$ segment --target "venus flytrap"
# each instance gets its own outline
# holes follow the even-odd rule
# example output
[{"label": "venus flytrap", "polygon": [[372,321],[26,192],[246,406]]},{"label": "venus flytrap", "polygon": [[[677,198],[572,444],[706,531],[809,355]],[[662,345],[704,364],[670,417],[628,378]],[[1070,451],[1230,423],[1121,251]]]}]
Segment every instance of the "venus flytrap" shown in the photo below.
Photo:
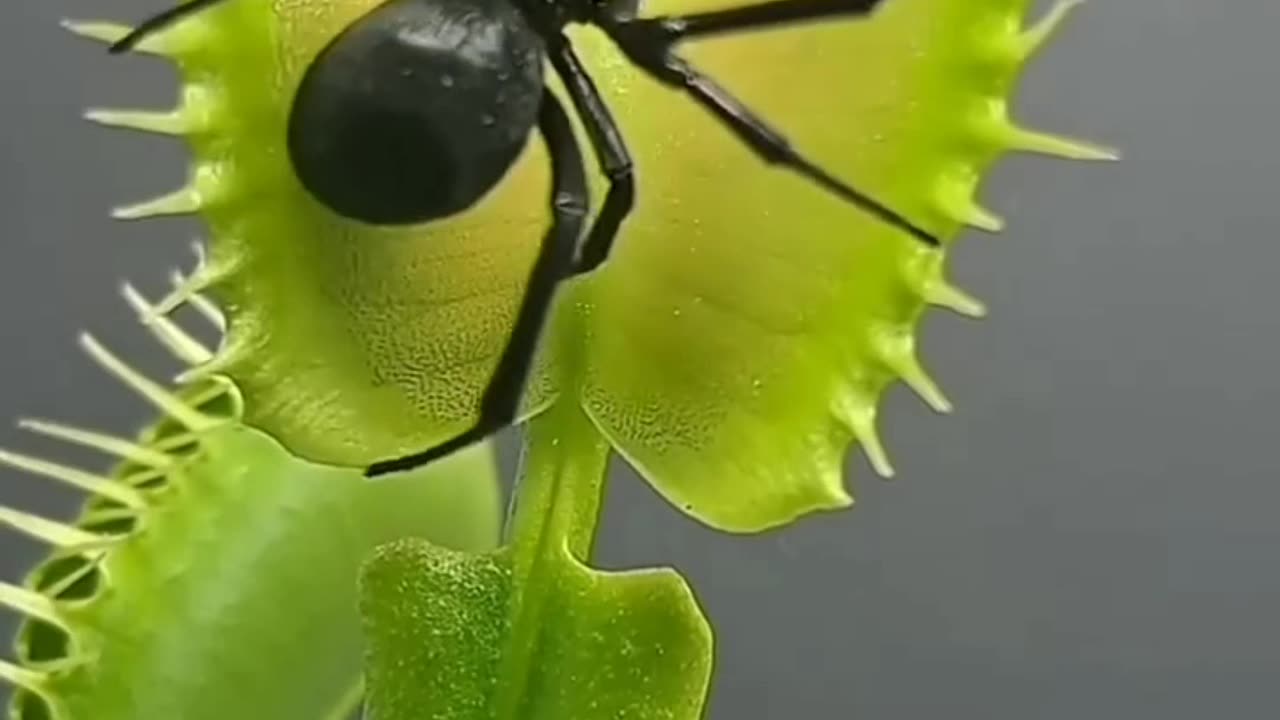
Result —
[{"label": "venus flytrap", "polygon": [[[929,304],[977,317],[983,306],[942,278],[942,258],[754,166],[754,158],[726,147],[712,124],[629,75],[595,44],[612,75],[621,116],[632,120],[651,194],[634,227],[607,267],[568,291],[549,353],[568,369],[557,377],[575,392],[530,423],[523,492],[507,548],[494,557],[457,556],[419,543],[387,546],[366,566],[362,595],[372,651],[369,665],[371,717],[380,720],[424,718],[696,718],[702,715],[711,661],[711,635],[679,576],[603,576],[586,569],[596,517],[594,505],[604,468],[603,441],[589,442],[593,427],[670,500],[702,521],[730,531],[753,531],[784,524],[807,512],[848,505],[839,467],[849,437],[860,441],[880,474],[893,472],[874,427],[877,402],[888,382],[902,379],[939,413],[951,406],[916,358],[914,326]],[[740,88],[777,101],[769,110],[791,114],[786,128],[807,127],[821,157],[877,169],[877,192],[955,229],[963,224],[997,231],[1003,222],[972,200],[980,174],[1003,152],[1017,148],[1089,160],[1112,157],[1108,150],[1018,128],[1007,118],[1005,101],[1016,72],[1067,15],[1066,3],[1029,30],[1021,30],[1024,1],[910,3],[902,0],[865,26],[795,30],[708,47],[694,59],[728,77],[741,68]],[[835,67],[870,67],[876,71],[842,81]],[[547,456],[564,457],[563,470],[548,477]],[[795,87],[808,77],[823,89],[808,96]],[[458,683],[460,674],[483,682]]]},{"label": "venus flytrap", "polygon": [[[163,418],[134,438],[118,437],[43,420],[20,421],[28,431],[106,454],[118,462],[112,472],[100,473],[14,451],[0,450],[0,463],[77,487],[90,495],[84,512],[74,523],[65,523],[0,506],[0,526],[49,545],[52,553],[19,585],[0,583],[0,605],[24,617],[16,643],[17,663],[0,662],[0,680],[16,688],[7,715],[14,720],[138,720],[142,718],[251,718],[345,720],[362,697],[360,636],[354,584],[359,564],[378,543],[417,535],[453,547],[485,550],[497,541],[497,487],[490,449],[483,446],[418,474],[373,486],[357,472],[318,466],[292,457],[270,438],[242,424],[236,391],[222,380],[204,379],[173,390],[148,379],[87,335],[81,343],[97,364],[155,406]],[[189,364],[209,358],[211,352],[129,285],[124,295],[156,337],[178,360]],[[200,297],[188,299],[212,320],[221,320]]]},{"label": "venus flytrap", "polygon": [[[369,715],[374,719],[697,718],[702,712],[711,660],[711,636],[688,587],[673,572],[601,573],[588,568],[608,456],[617,452],[679,509],[718,529],[747,533],[780,526],[812,512],[849,506],[841,463],[850,442],[859,442],[880,475],[893,471],[875,424],[879,400],[888,385],[902,380],[940,413],[951,407],[916,355],[915,327],[929,306],[979,316],[983,305],[944,278],[944,250],[930,249],[787,174],[763,167],[701,109],[641,76],[597,31],[576,28],[572,34],[632,146],[638,171],[638,206],[606,266],[563,287],[524,398],[526,456],[505,546],[486,555],[449,551],[427,542],[402,540],[382,546],[362,571],[361,604],[368,640]],[[174,59],[185,79],[179,108],[165,112],[94,111],[97,122],[187,137],[194,155],[188,187],[115,213],[125,219],[197,211],[211,227],[208,257],[157,314],[208,293],[227,315],[226,341],[187,378],[234,388],[244,421],[309,461],[357,467],[440,443],[467,428],[502,347],[547,217],[548,176],[546,150],[532,142],[498,187],[470,211],[424,226],[379,229],[338,216],[308,195],[292,172],[284,143],[292,97],[316,53],[378,0],[231,0],[147,38],[138,49]],[[1023,26],[1029,0],[887,0],[871,20],[821,23],[690,44],[688,57],[784,129],[807,154],[949,241],[964,226],[997,232],[1004,222],[974,199],[982,174],[1003,153],[1017,149],[1077,159],[1110,159],[1106,149],[1021,128],[1006,113],[1016,75],[1075,5],[1065,2],[1029,28]],[[643,6],[645,15],[673,14],[737,4],[719,0],[660,0]],[[72,30],[110,43],[126,35],[123,26],[80,22]],[[46,609],[31,597],[14,595],[36,617]],[[25,668],[4,671],[24,683]]]}]

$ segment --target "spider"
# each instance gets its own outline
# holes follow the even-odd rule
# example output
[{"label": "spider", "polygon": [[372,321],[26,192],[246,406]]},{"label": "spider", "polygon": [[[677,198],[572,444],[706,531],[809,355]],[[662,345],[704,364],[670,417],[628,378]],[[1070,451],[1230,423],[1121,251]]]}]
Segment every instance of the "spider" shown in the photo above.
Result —
[{"label": "spider", "polygon": [[[441,219],[467,210],[502,180],[536,127],[550,153],[551,216],[510,334],[469,429],[423,452],[375,463],[365,470],[370,477],[417,468],[483,439],[513,423],[542,329],[559,283],[603,264],[635,200],[635,170],[623,135],[564,31],[571,22],[599,26],[633,64],[656,81],[686,94],[765,162],[795,172],[828,192],[931,247],[938,238],[880,202],[845,183],[796,150],[781,132],[675,51],[682,41],[807,21],[866,18],[885,0],[774,0],[737,8],[675,16],[637,18],[636,0],[386,0],[347,27],[320,52],[305,73],[290,110],[286,142],[295,173],[306,190],[330,209],[353,220],[382,225],[407,225]],[[562,82],[609,184],[602,207],[583,237],[590,210],[585,163],[566,110],[542,79],[546,60]],[[111,53],[124,53],[158,30],[226,0],[192,0],[147,19],[110,48]]]}]

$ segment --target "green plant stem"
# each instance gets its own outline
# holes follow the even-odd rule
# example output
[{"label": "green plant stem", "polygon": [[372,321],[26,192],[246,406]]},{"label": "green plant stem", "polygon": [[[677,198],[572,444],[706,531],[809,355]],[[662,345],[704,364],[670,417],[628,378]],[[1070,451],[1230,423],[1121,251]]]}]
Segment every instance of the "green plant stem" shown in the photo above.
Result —
[{"label": "green plant stem", "polygon": [[609,445],[576,403],[564,403],[565,407],[556,407],[530,423],[520,478],[516,490],[507,539],[514,552],[517,574],[524,574],[555,543],[560,543],[576,558],[584,563],[589,560],[596,532],[605,484]]},{"label": "green plant stem", "polygon": [[529,424],[523,461],[508,529],[508,541],[514,569],[511,646],[504,659],[504,670],[498,677],[520,679],[497,688],[496,718],[516,717],[525,692],[524,683],[529,676],[528,665],[537,648],[542,625],[538,620],[547,601],[552,597],[566,563],[561,552],[567,552],[583,563],[589,560],[595,538],[607,476],[609,446],[576,403],[561,403]]}]

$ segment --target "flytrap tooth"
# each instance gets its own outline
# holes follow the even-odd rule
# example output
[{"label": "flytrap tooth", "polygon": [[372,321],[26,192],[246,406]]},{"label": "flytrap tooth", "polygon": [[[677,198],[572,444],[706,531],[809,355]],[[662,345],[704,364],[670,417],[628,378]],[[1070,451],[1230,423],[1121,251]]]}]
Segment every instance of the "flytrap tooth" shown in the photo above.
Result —
[{"label": "flytrap tooth", "polygon": [[864,422],[858,422],[853,425],[852,429],[875,472],[883,478],[888,479],[894,477],[896,473],[876,427],[873,416]]},{"label": "flytrap tooth", "polygon": [[0,582],[0,604],[28,617],[44,621],[61,628],[67,630],[66,622],[58,611],[53,601],[44,595],[31,590],[4,582]]},{"label": "flytrap tooth", "polygon": [[191,433],[176,433],[171,435],[167,435],[162,439],[156,441],[155,446],[164,451],[176,451],[186,446],[194,444],[199,442],[199,437]]},{"label": "flytrap tooth", "polygon": [[189,273],[184,273],[177,268],[171,269],[170,274],[171,283],[174,289],[185,288],[188,295],[194,295],[204,291],[216,284],[225,277],[222,270],[218,267],[201,259],[195,269]]},{"label": "flytrap tooth", "polygon": [[201,294],[197,293],[191,296],[188,300],[188,304],[213,325],[217,329],[224,332],[226,328],[225,317],[215,304],[207,297]]},{"label": "flytrap tooth", "polygon": [[[189,246],[195,258],[194,268],[190,274],[195,277],[204,279],[200,288],[202,292],[225,280],[235,272],[235,263],[215,260],[210,256],[205,243],[197,239],[191,242]],[[184,282],[184,274],[181,270],[175,269],[171,271],[171,276],[175,284],[180,284]]]},{"label": "flytrap tooth", "polygon": [[234,384],[229,378],[237,364],[243,361],[245,355],[229,345],[224,345],[210,361],[182,372],[175,380],[180,384],[187,387],[202,387],[203,391],[190,397],[189,402],[200,408],[206,403],[216,400],[227,404],[228,410],[219,416],[225,419],[238,420],[244,416],[243,398]]},{"label": "flytrap tooth", "polygon": [[[62,598],[78,583],[93,575],[97,575],[101,581],[109,579],[109,574],[103,563],[108,553],[104,550],[83,553],[83,563],[79,563],[57,578],[49,578],[41,583],[40,592],[50,598]],[[69,654],[57,660],[40,661],[40,669],[62,666],[63,667],[81,665],[88,657],[83,654]],[[137,515],[131,515],[126,517],[130,522],[139,520]],[[100,516],[99,511],[89,511],[86,516]],[[117,508],[108,512],[120,512]],[[77,636],[71,635],[73,642]]]},{"label": "flytrap tooth", "polygon": [[231,367],[231,358],[221,352],[209,362],[192,368],[178,375],[177,382],[189,388],[199,388],[198,392],[193,393],[187,402],[196,407],[204,407],[210,403],[217,402],[219,410],[215,416],[221,421],[237,421],[243,417],[244,409],[243,398],[232,381],[227,376]]},{"label": "flytrap tooth", "polygon": [[103,548],[114,543],[117,539],[88,532],[70,525],[0,506],[0,526],[6,526],[52,546],[65,550],[90,550]]},{"label": "flytrap tooth", "polygon": [[155,338],[178,359],[190,366],[196,366],[206,362],[212,358],[212,352],[165,315],[158,313],[155,306],[147,300],[130,283],[124,283],[121,290],[127,302],[137,313],[143,323],[152,333]]},{"label": "flytrap tooth", "polygon": [[964,197],[957,197],[944,201],[942,208],[945,214],[954,221],[991,233],[998,233],[1004,230],[1005,224],[1004,219],[978,204],[972,198]]},{"label": "flytrap tooth", "polygon": [[[175,58],[186,55],[208,44],[209,27],[207,23],[184,21],[165,28],[144,38],[130,50],[131,53],[157,55]],[[63,20],[61,24],[67,30],[79,36],[109,45],[113,45],[132,31],[132,27],[124,24],[107,21],[87,21]]]},{"label": "flytrap tooth", "polygon": [[[133,29],[127,25],[106,21],[81,21],[65,19],[61,22],[62,27],[73,34],[109,45],[114,43],[125,37]],[[140,53],[161,54],[163,51],[158,42],[158,36],[151,36],[138,45],[134,51]]]},{"label": "flytrap tooth", "polygon": [[892,478],[896,473],[876,427],[877,410],[875,401],[867,398],[858,393],[852,393],[844,398],[836,408],[838,416],[847,426],[863,449],[874,471],[883,478]]},{"label": "flytrap tooth", "polygon": [[182,288],[183,302],[193,308],[219,331],[226,331],[225,316],[215,303],[201,292],[225,277],[223,273],[213,269],[215,267],[207,262],[203,245],[197,241],[193,246],[197,256],[197,269],[189,278],[179,270],[171,270],[170,278],[175,294]]},{"label": "flytrap tooth", "polygon": [[1097,161],[1115,161],[1120,159],[1120,153],[1115,149],[1081,140],[1029,129],[1009,124],[998,131],[998,139],[1006,147],[1013,150],[1036,153],[1048,156],[1072,160]]},{"label": "flytrap tooth", "polygon": [[189,406],[180,398],[161,385],[147,378],[126,364],[100,344],[88,333],[81,335],[81,345],[98,364],[157,408],[189,430],[198,431],[206,429],[215,424],[214,419],[208,417]]},{"label": "flytrap tooth", "polygon": [[56,480],[78,488],[88,493],[110,499],[137,510],[144,508],[146,504],[144,497],[140,492],[107,477],[64,465],[17,453],[0,450],[0,464],[7,465],[26,472]]},{"label": "flytrap tooth", "polygon": [[985,317],[988,309],[984,303],[961,289],[943,280],[939,279],[928,284],[924,291],[924,299],[929,303],[936,306],[945,308],[967,317],[978,319]]},{"label": "flytrap tooth", "polygon": [[944,216],[953,221],[992,233],[998,233],[1004,229],[1004,220],[978,204],[974,198],[977,179],[972,169],[967,167],[960,167],[950,174],[941,178],[934,192],[934,205]]},{"label": "flytrap tooth", "polygon": [[927,372],[914,356],[901,356],[886,360],[892,370],[934,411],[941,414],[950,414],[954,408],[950,401],[941,390],[937,383]]},{"label": "flytrap tooth", "polygon": [[32,419],[19,420],[19,427],[28,431],[88,448],[141,465],[160,470],[173,466],[173,459],[167,455],[129,440],[105,434],[73,427],[63,424]]},{"label": "flytrap tooth", "polygon": [[223,329],[224,317],[219,308],[200,294],[231,276],[231,268],[206,262],[201,250],[196,269],[188,275],[175,268],[170,271],[171,292],[154,305],[157,313],[167,315],[183,305],[190,305],[217,327]]},{"label": "flytrap tooth", "polygon": [[193,186],[187,186],[172,193],[143,202],[114,209],[111,214],[113,218],[120,220],[137,220],[165,216],[193,214],[206,207],[204,196]]},{"label": "flytrap tooth", "polygon": [[[195,407],[199,407],[221,398],[227,393],[230,387],[228,383],[216,383],[208,383],[201,387],[192,391],[188,398],[188,403]],[[219,359],[215,357],[213,363],[218,363]]]},{"label": "flytrap tooth", "polygon": [[[208,256],[205,244],[198,239],[193,239],[188,246],[194,257],[195,261],[193,274],[199,274],[202,268],[208,264]],[[183,274],[180,270],[175,269],[171,272],[180,278]]]},{"label": "flytrap tooth", "polygon": [[206,245],[197,238],[189,242],[188,246],[195,259],[195,268],[198,270],[207,263],[208,258]]},{"label": "flytrap tooth", "polygon": [[[229,260],[224,258],[214,259],[210,258],[206,259],[202,250],[196,268],[190,274],[193,279],[192,281],[197,283],[198,290],[202,292],[221,284],[235,275],[238,269],[239,259],[233,259]],[[176,273],[179,278],[183,273]]]},{"label": "flytrap tooth", "polygon": [[14,687],[20,688],[41,697],[45,696],[45,688],[48,677],[43,673],[21,667],[0,659],[0,680],[10,683]]},{"label": "flytrap tooth", "polygon": [[90,121],[105,126],[153,133],[157,134],[178,136],[188,134],[194,130],[194,124],[190,115],[181,110],[162,112],[131,110],[91,109],[85,113],[85,118]]},{"label": "flytrap tooth", "polygon": [[908,331],[891,328],[883,328],[873,333],[871,340],[871,346],[879,360],[892,372],[901,379],[932,409],[939,413],[951,413],[953,406],[920,363],[915,353],[915,340]]},{"label": "flytrap tooth", "polygon": [[943,276],[943,257],[935,253],[922,254],[908,259],[902,267],[905,284],[925,302],[934,306],[944,308],[970,318],[980,318],[986,315],[987,310],[984,304],[964,291],[948,283]]},{"label": "flytrap tooth", "polygon": [[203,363],[191,367],[179,373],[175,378],[175,382],[180,385],[188,386],[201,381],[214,380],[217,375],[224,374],[228,365],[225,355],[220,354]]},{"label": "flytrap tooth", "polygon": [[153,314],[160,316],[167,316],[188,303],[205,286],[205,282],[199,274],[185,276],[177,270],[172,270],[170,276],[172,288],[168,294],[151,306]]},{"label": "flytrap tooth", "polygon": [[1063,23],[1079,6],[1083,4],[1083,0],[1058,0],[1042,18],[1030,27],[1021,33],[1017,40],[1017,45],[1021,59],[1025,59],[1039,50],[1059,30]]}]

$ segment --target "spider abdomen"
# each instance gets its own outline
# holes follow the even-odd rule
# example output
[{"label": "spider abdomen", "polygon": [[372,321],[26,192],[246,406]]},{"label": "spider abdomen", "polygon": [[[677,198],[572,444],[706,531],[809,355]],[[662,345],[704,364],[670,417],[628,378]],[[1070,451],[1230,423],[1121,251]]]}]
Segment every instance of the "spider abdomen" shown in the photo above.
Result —
[{"label": "spider abdomen", "polygon": [[502,0],[391,0],[353,24],[320,53],[303,78],[293,104],[288,131],[289,152],[299,180],[316,199],[343,216],[370,223],[390,225],[423,222],[455,214],[471,206],[495,186],[521,153],[536,119],[542,88],[543,43],[514,6]]}]

